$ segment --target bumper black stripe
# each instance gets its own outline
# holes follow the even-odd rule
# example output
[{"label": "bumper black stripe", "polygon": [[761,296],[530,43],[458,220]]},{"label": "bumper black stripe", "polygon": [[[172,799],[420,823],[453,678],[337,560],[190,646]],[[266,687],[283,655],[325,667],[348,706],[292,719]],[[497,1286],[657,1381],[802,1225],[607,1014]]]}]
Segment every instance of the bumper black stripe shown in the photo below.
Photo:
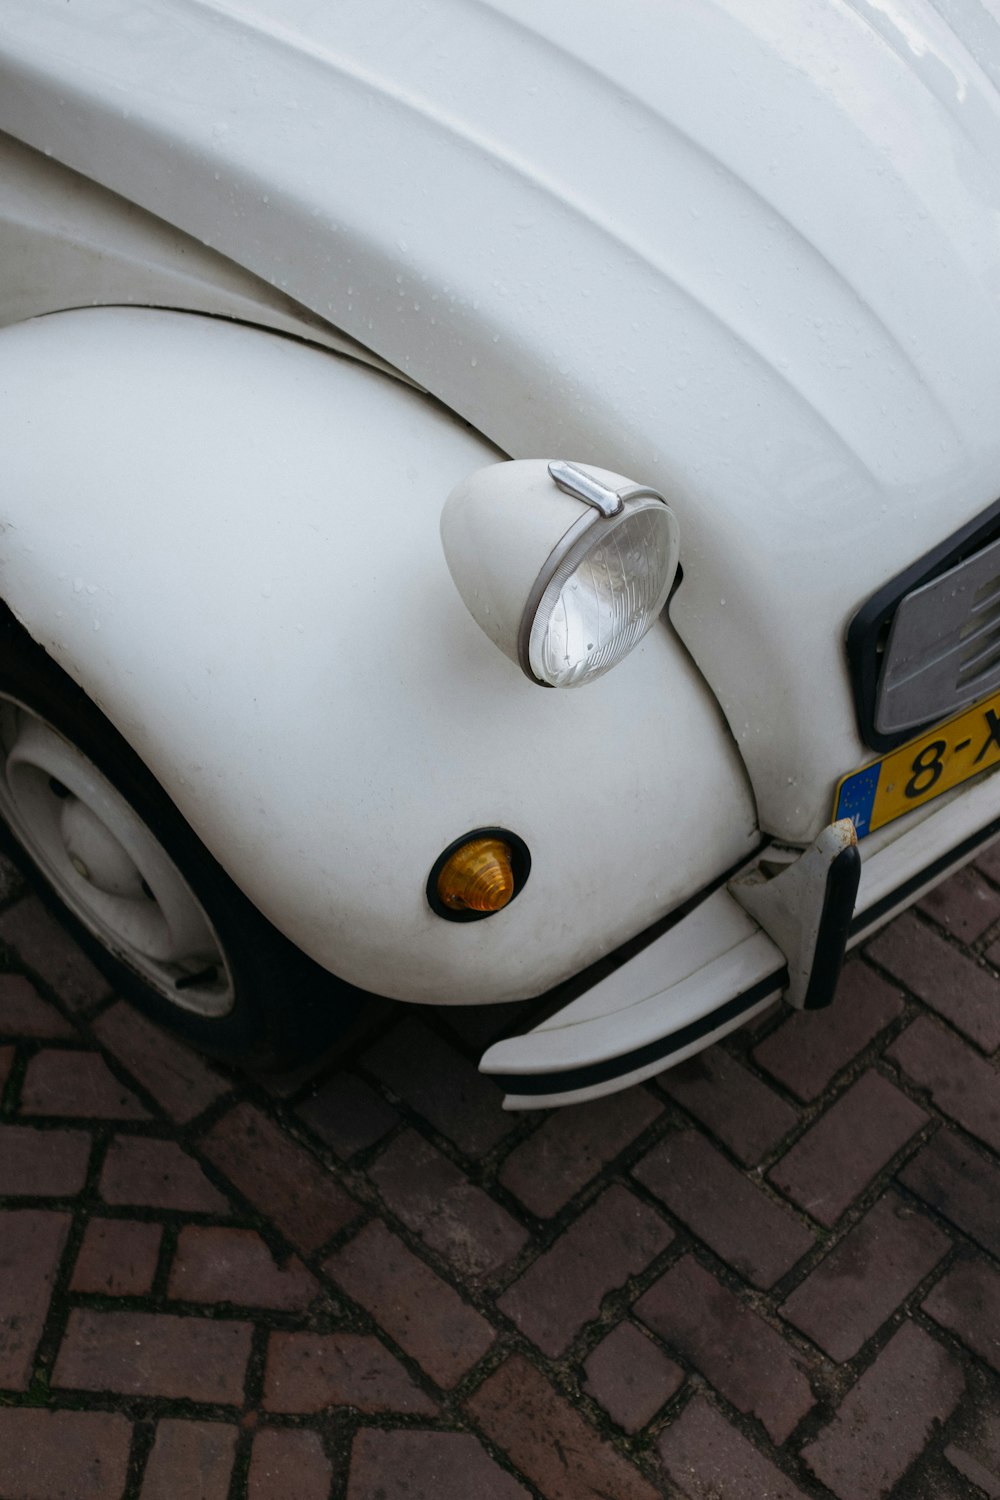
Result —
[{"label": "bumper black stripe", "polygon": [[750,1009],[771,994],[780,992],[788,983],[787,970],[783,967],[723,1005],[674,1032],[620,1056],[568,1070],[546,1074],[489,1074],[508,1093],[533,1096],[567,1092],[605,1082],[666,1058]]},{"label": "bumper black stripe", "polygon": [[879,922],[884,915],[939,874],[943,874],[952,866],[984,844],[989,842],[1000,833],[1000,818],[997,818],[927,866],[854,918],[850,930],[851,937],[855,938]]},{"label": "bumper black stripe", "polygon": [[803,1002],[803,1010],[824,1009],[832,1003],[844,961],[859,884],[861,869],[860,855],[856,844],[841,850],[828,868],[824,904],[808,984]]}]

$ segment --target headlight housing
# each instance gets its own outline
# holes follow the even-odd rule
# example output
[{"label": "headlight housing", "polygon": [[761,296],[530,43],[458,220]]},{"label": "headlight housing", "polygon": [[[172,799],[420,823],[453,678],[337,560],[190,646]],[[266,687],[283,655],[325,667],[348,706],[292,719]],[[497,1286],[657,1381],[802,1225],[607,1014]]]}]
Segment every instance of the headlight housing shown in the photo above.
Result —
[{"label": "headlight housing", "polygon": [[577,686],[596,679],[623,659],[655,623],[667,599],[677,571],[679,539],[676,517],[661,495],[611,472],[554,461],[518,461],[489,467],[467,478],[449,497],[442,516],[442,536],[447,563],[464,602],[485,633],[536,683],[557,687]]}]

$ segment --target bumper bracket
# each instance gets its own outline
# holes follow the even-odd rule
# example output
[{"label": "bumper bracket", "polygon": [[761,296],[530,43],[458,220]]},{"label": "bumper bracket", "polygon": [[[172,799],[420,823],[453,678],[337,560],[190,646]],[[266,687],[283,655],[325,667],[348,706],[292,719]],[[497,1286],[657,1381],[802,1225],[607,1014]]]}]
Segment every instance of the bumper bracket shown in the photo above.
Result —
[{"label": "bumper bracket", "polygon": [[856,831],[851,819],[843,819],[828,826],[804,853],[772,851],[749,873],[729,881],[728,890],[785,955],[789,978],[786,999],[797,1009],[819,1009],[831,1003],[844,959],[862,869]]}]

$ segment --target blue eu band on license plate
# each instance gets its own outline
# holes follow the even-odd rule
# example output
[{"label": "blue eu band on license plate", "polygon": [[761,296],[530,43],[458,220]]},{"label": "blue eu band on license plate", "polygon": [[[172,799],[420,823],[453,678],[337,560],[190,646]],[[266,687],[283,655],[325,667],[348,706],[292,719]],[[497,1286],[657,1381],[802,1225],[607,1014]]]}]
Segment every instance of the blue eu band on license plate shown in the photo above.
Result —
[{"label": "blue eu band on license plate", "polygon": [[860,838],[982,772],[1000,764],[1000,694],[996,694],[889,754],[842,779],[838,787],[835,805],[835,818],[852,818]]}]

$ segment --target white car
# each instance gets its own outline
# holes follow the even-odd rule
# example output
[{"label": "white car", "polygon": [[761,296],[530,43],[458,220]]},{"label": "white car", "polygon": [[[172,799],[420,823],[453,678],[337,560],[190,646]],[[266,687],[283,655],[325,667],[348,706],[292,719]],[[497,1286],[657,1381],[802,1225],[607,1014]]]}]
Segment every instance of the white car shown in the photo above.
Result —
[{"label": "white car", "polygon": [[836,4],[831,0],[428,0],[5,0],[0,35],[0,721],[2,820],[127,993],[165,1023],[221,1056],[288,1056],[344,1022],[361,993],[456,1005],[550,996],[532,1029],[494,1044],[481,1060],[516,1109],[585,1099],[645,1078],[705,1046],[784,994],[799,1007],[830,1002],[844,950],[967,859],[1000,827],[1000,624],[1000,16],[979,0]]}]

